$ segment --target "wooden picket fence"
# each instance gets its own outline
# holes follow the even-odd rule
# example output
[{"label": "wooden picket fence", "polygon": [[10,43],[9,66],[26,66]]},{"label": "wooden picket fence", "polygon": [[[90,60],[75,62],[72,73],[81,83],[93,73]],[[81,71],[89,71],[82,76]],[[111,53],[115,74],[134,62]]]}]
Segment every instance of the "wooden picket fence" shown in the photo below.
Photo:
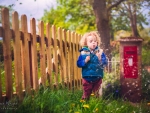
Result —
[{"label": "wooden picket fence", "polygon": [[[43,21],[38,22],[38,34],[36,27],[36,22],[33,17],[30,21],[30,32],[28,31],[27,16],[25,15],[21,15],[21,19],[19,20],[18,14],[16,11],[12,13],[12,17],[11,24],[10,23],[9,10],[6,8],[1,9],[2,25],[0,28],[0,37],[2,37],[3,49],[4,62],[5,80],[5,85],[6,91],[3,95],[2,88],[2,82],[0,78],[0,101],[2,101],[3,97],[8,97],[6,98],[11,99],[13,94],[16,93],[20,99],[23,99],[23,91],[30,94],[32,90],[38,91],[40,85],[39,82],[39,78],[41,78],[41,84],[46,87],[48,86],[52,88],[59,88],[59,86],[66,87],[70,89],[75,88],[80,88],[81,84],[81,74],[80,70],[76,65],[77,58],[79,54],[78,50],[80,49],[78,43],[81,37],[82,36],[72,31],[67,31],[61,28],[57,28],[53,25],[48,24],[44,25]],[[15,75],[15,84],[16,92],[13,92],[13,81],[12,79]],[[12,61],[11,44],[13,44],[14,57],[14,61]],[[12,62],[14,62],[14,76],[12,73]],[[46,74],[46,67],[48,72]],[[12,29],[11,27],[12,24]],[[46,29],[46,34],[45,32]],[[0,77],[1,79],[1,74]]]}]

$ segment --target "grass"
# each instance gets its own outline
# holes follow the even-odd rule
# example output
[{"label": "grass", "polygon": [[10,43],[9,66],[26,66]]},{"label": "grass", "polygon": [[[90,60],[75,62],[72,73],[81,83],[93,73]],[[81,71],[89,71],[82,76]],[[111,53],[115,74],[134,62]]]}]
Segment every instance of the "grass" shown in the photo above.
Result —
[{"label": "grass", "polygon": [[[14,98],[8,102],[4,103],[0,103],[0,113],[52,113],[150,113],[150,84],[150,73],[144,70],[142,70],[142,92],[144,96],[144,100],[140,103],[136,104],[131,103],[127,101],[122,100],[119,95],[120,87],[120,83],[118,79],[119,73],[119,71],[117,74],[113,73],[105,73],[105,76],[103,81],[105,82],[103,89],[103,97],[97,98],[93,97],[92,95],[89,101],[85,101],[81,100],[82,92],[82,90],[75,90],[73,91],[65,89],[53,90],[49,88],[43,88],[42,86],[38,92],[34,92],[33,95],[28,95],[26,94],[24,99],[22,103],[18,103],[17,98]],[[2,85],[3,92],[5,92],[5,87],[3,87],[5,82],[3,69],[1,69]],[[13,90],[15,90],[15,86],[13,83]],[[14,77],[13,80],[14,82]]]},{"label": "grass", "polygon": [[[122,100],[121,98],[115,99],[114,99],[112,95],[108,95],[110,96],[106,98],[104,97],[96,98],[96,97],[91,95],[91,96],[90,100],[87,101],[81,100],[82,92],[82,90],[75,90],[73,91],[65,89],[53,90],[52,90],[49,88],[45,88],[45,90],[42,86],[39,91],[33,95],[26,95],[22,103],[23,104],[18,105],[20,104],[15,105],[15,109],[8,109],[7,108],[6,113],[13,113],[11,112],[20,113],[150,113],[150,109],[148,105],[144,102],[137,104],[131,104],[130,102]],[[16,99],[14,99],[9,102],[11,103],[17,103]]]}]

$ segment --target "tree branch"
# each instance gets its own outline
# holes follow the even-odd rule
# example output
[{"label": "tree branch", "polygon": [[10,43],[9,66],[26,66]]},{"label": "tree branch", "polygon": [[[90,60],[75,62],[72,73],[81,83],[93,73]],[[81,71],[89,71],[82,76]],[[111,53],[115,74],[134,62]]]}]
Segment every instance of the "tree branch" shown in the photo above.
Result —
[{"label": "tree branch", "polygon": [[121,2],[126,1],[124,0],[119,0],[119,1],[109,7],[108,7],[107,11],[109,11],[113,8],[118,6]]}]

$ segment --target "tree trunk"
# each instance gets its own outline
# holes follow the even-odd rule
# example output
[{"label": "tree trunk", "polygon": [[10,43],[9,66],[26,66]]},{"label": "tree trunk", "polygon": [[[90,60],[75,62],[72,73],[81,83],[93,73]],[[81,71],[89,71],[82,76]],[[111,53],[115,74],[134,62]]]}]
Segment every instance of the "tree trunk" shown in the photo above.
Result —
[{"label": "tree trunk", "polygon": [[[130,21],[132,32],[132,36],[135,37],[139,37],[139,32],[138,34],[137,26],[136,13],[136,4],[132,3],[133,4],[128,3],[129,11],[128,9]],[[132,7],[132,8],[131,9],[131,7]],[[132,12],[132,10],[133,10],[133,11]]]},{"label": "tree trunk", "polygon": [[105,52],[108,57],[110,56],[110,34],[109,21],[109,17],[106,5],[106,1],[104,0],[94,0],[92,6],[93,6],[94,14],[95,12],[96,21],[97,29],[99,33],[101,38],[101,43],[102,41],[101,45]]}]

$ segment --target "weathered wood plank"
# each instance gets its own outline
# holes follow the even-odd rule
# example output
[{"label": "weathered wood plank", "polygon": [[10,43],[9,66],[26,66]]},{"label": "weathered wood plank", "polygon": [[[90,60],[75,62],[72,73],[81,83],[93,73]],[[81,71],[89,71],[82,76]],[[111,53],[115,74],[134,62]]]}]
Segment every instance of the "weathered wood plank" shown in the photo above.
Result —
[{"label": "weathered wood plank", "polygon": [[45,43],[44,30],[44,25],[43,21],[40,21],[39,24],[39,29],[40,43],[40,65],[41,77],[42,83],[45,87],[46,85],[46,64],[45,60],[46,62],[45,57]]},{"label": "weathered wood plank", "polygon": [[37,41],[36,37],[37,39],[36,34],[36,22],[34,18],[33,17],[30,21],[30,25],[31,37],[32,37],[31,40],[31,46],[32,52],[31,50],[32,56],[32,70],[33,84],[33,88],[36,92],[39,88],[38,81],[38,69],[37,54]]},{"label": "weathered wood plank", "polygon": [[63,51],[63,46],[62,33],[62,29],[60,28],[58,28],[58,37],[59,43],[60,47],[59,45],[60,57],[60,81],[64,86],[64,63],[63,58],[64,60],[63,56],[64,58]]},{"label": "weathered wood plank", "polygon": [[71,66],[72,62],[72,56],[71,52],[72,54],[71,40],[71,33],[68,29],[67,33],[68,37],[68,63],[67,61],[68,69],[68,75],[69,79],[68,77],[69,81],[68,79],[69,83],[69,87],[71,90],[72,86],[72,76],[73,74],[71,68],[72,70],[72,64]]},{"label": "weathered wood plank", "polygon": [[52,29],[52,37],[54,41],[53,55],[54,65],[54,70],[55,68],[54,73],[54,83],[56,86],[57,88],[58,84],[58,62],[57,49],[58,51],[57,46],[57,41],[56,32],[56,28],[53,24]]},{"label": "weathered wood plank", "polygon": [[[79,84],[81,88],[82,85],[82,77],[81,70],[82,72],[81,68],[78,68],[79,80]],[[81,48],[79,44],[81,37],[81,35],[79,35],[78,42],[78,49],[76,50],[80,50]],[[78,57],[80,54],[80,52],[78,52]]]},{"label": "weathered wood plank", "polygon": [[50,87],[52,87],[52,52],[51,47],[52,43],[51,36],[50,28],[50,24],[48,23],[46,26],[46,35],[48,43],[47,46],[46,50],[47,54],[47,67],[48,65],[47,70],[47,76],[49,83]]},{"label": "weathered wood plank", "polygon": [[12,15],[12,29],[14,33],[15,38],[14,36],[13,38],[14,56],[15,72],[16,89],[16,92],[19,97],[20,100],[23,100],[22,85],[22,79],[21,64],[21,50],[20,39],[19,24],[18,13],[16,12],[15,11]]},{"label": "weathered wood plank", "polygon": [[76,47],[77,43],[77,33],[75,33],[74,36],[74,58],[73,56],[74,60],[74,73],[75,71],[74,75],[75,73],[74,77],[75,75],[75,81],[77,89],[78,87],[78,75],[77,71],[78,73],[76,64],[77,58],[77,45]]},{"label": "weathered wood plank", "polygon": [[75,33],[75,43],[74,41],[75,45],[75,57],[74,55],[75,61],[75,68],[76,66],[75,70],[76,74],[75,72],[76,79],[76,83],[78,89],[79,87],[79,81],[78,83],[79,78],[78,69],[76,65],[76,63],[78,55],[78,46],[77,48],[78,42],[78,35],[79,34]]},{"label": "weathered wood plank", "polygon": [[64,81],[67,85],[68,79],[67,66],[67,43],[66,45],[67,41],[66,32],[63,28],[62,35],[64,43],[64,44],[63,48],[64,46],[63,51],[63,55],[62,53],[63,57],[63,60],[64,64],[63,62],[64,67],[63,65],[64,75]]},{"label": "weathered wood plank", "polygon": [[31,92],[31,88],[30,73],[30,66],[29,51],[29,39],[30,39],[29,37],[27,23],[27,19],[26,15],[22,15],[21,18],[21,28],[23,35],[22,40],[22,44],[21,48],[22,52],[22,71],[24,79],[25,87],[26,92],[30,94]]},{"label": "weathered wood plank", "polygon": [[9,17],[9,10],[7,8],[3,8],[1,13],[2,15],[2,25],[3,29],[4,33],[3,31],[3,37],[2,35],[3,39],[3,50],[4,62],[5,78],[6,91],[6,95],[8,99],[11,99],[13,91],[12,88],[13,87],[12,84],[12,66],[11,51],[11,41],[10,32]]},{"label": "weathered wood plank", "polygon": [[71,35],[72,49],[72,62],[73,62],[72,66],[72,70],[73,76],[72,74],[73,87],[75,87],[75,77],[76,79],[75,74],[75,70],[76,66],[75,68],[75,62],[74,64],[75,60],[74,58],[75,54],[75,46],[74,41],[75,35],[74,37],[75,33],[73,32],[72,31]]}]

